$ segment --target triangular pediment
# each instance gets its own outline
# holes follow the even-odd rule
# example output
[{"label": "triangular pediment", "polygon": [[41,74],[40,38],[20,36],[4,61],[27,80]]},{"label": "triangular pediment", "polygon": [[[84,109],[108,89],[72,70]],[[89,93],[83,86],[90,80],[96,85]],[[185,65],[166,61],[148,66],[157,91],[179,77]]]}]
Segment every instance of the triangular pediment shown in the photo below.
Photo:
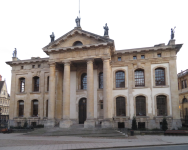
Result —
[{"label": "triangular pediment", "polygon": [[76,28],[72,30],[59,38],[53,42],[50,43],[50,44],[43,48],[44,51],[48,50],[53,49],[63,48],[70,47],[74,46],[74,44],[76,41],[80,41],[83,45],[90,45],[104,43],[113,43],[113,40],[110,39],[106,37],[94,34],[83,30],[79,28]]}]

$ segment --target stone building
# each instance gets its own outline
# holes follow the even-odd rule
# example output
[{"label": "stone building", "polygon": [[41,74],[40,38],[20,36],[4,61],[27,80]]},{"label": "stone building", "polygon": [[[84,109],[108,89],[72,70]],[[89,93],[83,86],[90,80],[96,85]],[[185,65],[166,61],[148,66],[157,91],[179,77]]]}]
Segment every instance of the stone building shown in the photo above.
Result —
[{"label": "stone building", "polygon": [[182,46],[182,44],[175,44],[175,40],[170,40],[168,45],[160,44],[150,47],[120,50],[115,49],[114,40],[110,39],[107,35],[101,36],[85,31],[80,27],[76,27],[61,37],[45,46],[42,50],[50,57],[46,58],[41,58],[37,57],[26,60],[19,60],[16,58],[6,63],[12,67],[10,118],[12,126],[23,122],[26,118],[30,124],[43,124],[48,127],[58,126],[62,128],[68,128],[74,124],[84,124],[84,128],[91,128],[100,125],[104,128],[122,126],[131,128],[132,119],[135,115],[139,128],[160,128],[160,124],[164,116],[167,118],[169,128],[176,128],[181,126],[180,114],[178,98],[178,90],[176,60],[176,55]]},{"label": "stone building", "polygon": [[9,118],[9,111],[10,97],[8,93],[7,88],[6,81],[2,81],[2,77],[0,74],[0,123],[4,122],[2,121],[7,121]]},{"label": "stone building", "polygon": [[183,125],[188,125],[188,99],[187,101],[188,97],[188,89],[187,84],[188,74],[188,70],[184,70],[186,71],[183,71],[179,73],[178,74],[178,83],[179,97],[179,101],[180,115],[182,122]]}]

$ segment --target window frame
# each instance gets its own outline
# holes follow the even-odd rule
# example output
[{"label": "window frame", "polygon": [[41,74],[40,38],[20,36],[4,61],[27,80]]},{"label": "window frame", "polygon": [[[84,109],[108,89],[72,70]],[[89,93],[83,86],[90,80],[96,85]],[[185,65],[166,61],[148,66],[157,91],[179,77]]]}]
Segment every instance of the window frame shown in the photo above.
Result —
[{"label": "window frame", "polygon": [[36,76],[34,77],[33,78],[33,92],[39,92],[40,90],[40,77]]},{"label": "window frame", "polygon": [[[119,88],[117,89],[121,88],[125,88],[125,71],[121,70],[119,70],[115,72],[115,88]],[[124,80],[124,85],[120,86],[121,82],[119,81]],[[118,73],[124,73],[124,75],[118,75]],[[117,77],[120,77],[118,80]],[[120,83],[119,84],[119,85],[116,84]],[[118,81],[118,82],[117,83],[117,81]]]},{"label": "window frame", "polygon": [[[19,91],[20,93],[24,93],[25,91],[25,79],[26,78],[23,77],[19,78]],[[24,80],[24,81],[23,82],[23,80]]]},{"label": "window frame", "polygon": [[[168,112],[167,113],[167,96],[165,95],[157,95],[156,98],[156,102],[157,112],[157,116],[167,116]],[[165,102],[164,103],[160,102],[158,102],[162,99],[158,99],[161,97],[165,98]],[[164,104],[165,103],[166,106],[164,106]],[[158,104],[161,103],[160,105]],[[160,111],[159,109],[160,106]],[[162,112],[164,113],[161,113]]]},{"label": "window frame", "polygon": [[[136,108],[135,109],[137,118],[139,116],[147,116],[147,101],[146,97],[142,95],[139,95],[135,97],[135,106]],[[138,102],[140,103],[137,102],[141,100],[144,100],[144,102],[143,106],[138,106],[141,105],[141,102]],[[142,115],[138,115],[140,112],[144,114]],[[144,109],[146,110],[141,110]]]},{"label": "window frame", "polygon": [[98,80],[99,78],[98,82],[99,80],[99,89],[103,89],[103,72],[100,72],[98,76]]},{"label": "window frame", "polygon": [[[81,76],[81,90],[87,90],[87,73],[82,73]],[[84,80],[84,81],[83,82],[83,80]]]},{"label": "window frame", "polygon": [[[161,67],[158,67],[154,69],[155,79],[154,77],[155,86],[166,86],[166,69]],[[156,76],[156,70],[160,70],[159,69],[163,70],[164,74],[164,81],[162,83],[164,84],[161,84],[157,83],[156,78],[160,78],[162,76]],[[158,72],[158,74],[159,74],[159,73]],[[161,73],[160,72],[160,74],[161,74]]]},{"label": "window frame", "polygon": [[[134,71],[134,85],[135,87],[145,87],[145,72],[144,69],[139,68]],[[139,74],[136,76],[136,72],[142,71],[143,72],[143,77],[142,78],[140,77],[138,78],[138,76],[140,76],[140,74]],[[137,84],[137,81],[135,81],[141,79],[144,81],[143,83]],[[136,77],[137,77],[137,78]]]},{"label": "window frame", "polygon": [[[117,96],[115,100],[116,108],[116,116],[119,117],[126,117],[126,98],[122,96],[118,96],[118,98]],[[125,115],[120,115],[123,114]]]},{"label": "window frame", "polygon": [[[24,117],[24,101],[23,100],[19,100],[18,103],[18,117]],[[23,103],[23,105],[20,104]],[[22,106],[22,107],[21,108],[21,106]]]},{"label": "window frame", "polygon": [[[35,99],[36,100],[32,100],[32,117],[38,117],[39,111],[39,101]],[[38,105],[35,104],[36,102],[37,104]]]}]

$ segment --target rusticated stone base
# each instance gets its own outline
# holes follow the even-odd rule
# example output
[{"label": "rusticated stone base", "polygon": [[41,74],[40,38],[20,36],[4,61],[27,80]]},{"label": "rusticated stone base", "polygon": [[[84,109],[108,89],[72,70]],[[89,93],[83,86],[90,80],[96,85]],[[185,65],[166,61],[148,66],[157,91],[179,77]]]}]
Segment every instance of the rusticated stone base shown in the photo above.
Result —
[{"label": "rusticated stone base", "polygon": [[182,123],[180,119],[173,119],[172,122],[172,129],[176,129],[177,131],[177,129],[182,127]]},{"label": "rusticated stone base", "polygon": [[55,120],[48,120],[44,122],[44,128],[50,128],[55,126]]},{"label": "rusticated stone base", "polygon": [[108,120],[104,120],[103,122],[102,120],[102,128],[112,128],[113,126],[113,125],[112,121]]},{"label": "rusticated stone base", "polygon": [[59,127],[62,128],[68,128],[72,125],[72,121],[70,120],[61,120],[59,124]]},{"label": "rusticated stone base", "polygon": [[84,123],[84,128],[95,128],[96,124],[95,120],[86,120]]}]

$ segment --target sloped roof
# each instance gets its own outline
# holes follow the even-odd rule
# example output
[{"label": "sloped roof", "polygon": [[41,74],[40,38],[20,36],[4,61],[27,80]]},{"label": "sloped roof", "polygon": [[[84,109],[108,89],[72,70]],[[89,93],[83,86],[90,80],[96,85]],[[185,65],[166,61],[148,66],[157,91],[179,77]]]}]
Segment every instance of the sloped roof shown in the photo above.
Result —
[{"label": "sloped roof", "polygon": [[77,28],[75,28],[62,36],[54,41],[48,44],[48,45],[43,48],[44,51],[50,47],[50,46],[54,45],[60,41],[65,39],[70,35],[74,34],[75,33],[86,34],[84,35],[90,36],[103,41],[108,43],[109,42],[113,42],[114,44],[114,40],[108,38],[104,36],[102,36],[89,32],[76,27]]},{"label": "sloped roof", "polygon": [[0,81],[0,93],[1,91],[5,81]]}]

